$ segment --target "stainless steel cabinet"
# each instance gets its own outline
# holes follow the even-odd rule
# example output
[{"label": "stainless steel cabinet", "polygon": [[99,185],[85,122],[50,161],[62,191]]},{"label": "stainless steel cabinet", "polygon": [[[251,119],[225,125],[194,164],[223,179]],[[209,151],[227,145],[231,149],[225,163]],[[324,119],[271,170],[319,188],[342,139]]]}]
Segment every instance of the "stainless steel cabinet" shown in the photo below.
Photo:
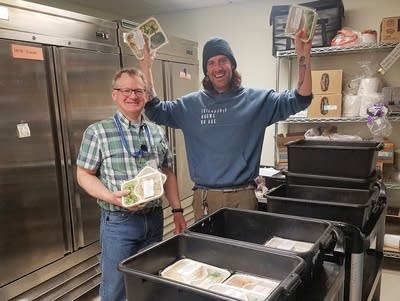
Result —
[{"label": "stainless steel cabinet", "polygon": [[[2,146],[0,150],[0,219],[2,227],[0,229],[0,253],[1,261],[0,286],[4,285],[11,281],[64,256],[68,248],[68,241],[64,234],[65,227],[68,223],[64,218],[65,208],[62,201],[66,196],[62,188],[61,176],[63,167],[60,163],[61,154],[58,149],[59,141],[56,134],[57,130],[51,125],[56,113],[51,109],[52,95],[48,87],[48,67],[53,63],[49,55],[50,49],[42,46],[6,40],[0,40],[1,81],[0,122],[0,137]],[[37,60],[17,59],[10,55],[10,50],[13,46],[26,47],[31,47],[44,56],[44,60]]]},{"label": "stainless steel cabinet", "polygon": [[[0,141],[2,146],[0,150],[0,260],[0,300],[19,298],[34,299],[31,295],[18,295],[32,288],[53,281],[58,284],[45,284],[44,292],[58,286],[63,277],[54,277],[68,270],[68,286],[61,286],[72,292],[76,286],[70,278],[73,273],[70,269],[89,259],[91,263],[81,270],[75,269],[79,279],[76,288],[90,279],[95,279],[99,273],[96,269],[96,257],[100,251],[98,246],[100,210],[94,199],[87,196],[77,185],[75,175],[76,167],[75,163],[83,132],[89,124],[114,114],[116,109],[111,97],[111,78],[121,65],[117,41],[117,23],[21,1],[0,0],[2,12],[0,19]],[[37,288],[32,294],[41,294]]]}]

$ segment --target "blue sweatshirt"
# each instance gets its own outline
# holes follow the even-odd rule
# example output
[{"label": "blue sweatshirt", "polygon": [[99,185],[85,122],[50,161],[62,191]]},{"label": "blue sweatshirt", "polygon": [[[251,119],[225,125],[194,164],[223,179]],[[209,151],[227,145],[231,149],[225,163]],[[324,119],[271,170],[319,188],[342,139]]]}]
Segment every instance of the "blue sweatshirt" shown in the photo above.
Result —
[{"label": "blue sweatshirt", "polygon": [[278,93],[272,90],[247,88],[241,87],[238,91],[219,94],[212,94],[203,90],[188,94],[174,101],[162,101],[156,98],[146,104],[145,111],[148,118],[156,123],[183,130],[190,174],[192,180],[196,186],[214,188],[242,186],[252,182],[258,173],[264,135],[266,127],[278,121],[286,119],[291,115],[305,109],[311,102],[312,96],[302,96],[294,91],[285,91]]}]

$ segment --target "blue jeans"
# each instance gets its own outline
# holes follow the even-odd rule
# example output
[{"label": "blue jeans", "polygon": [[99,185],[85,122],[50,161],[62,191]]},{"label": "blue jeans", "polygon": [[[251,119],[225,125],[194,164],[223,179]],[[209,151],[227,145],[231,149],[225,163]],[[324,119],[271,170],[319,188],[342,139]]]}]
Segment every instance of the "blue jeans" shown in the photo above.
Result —
[{"label": "blue jeans", "polygon": [[115,212],[106,210],[102,210],[101,215],[100,234],[101,252],[101,268],[102,274],[100,288],[101,301],[121,301],[126,300],[126,297],[123,273],[118,270],[118,264],[123,260],[133,255],[143,248],[152,243],[157,242],[162,240],[163,230],[163,214],[160,206],[151,212],[146,214],[119,211]]}]

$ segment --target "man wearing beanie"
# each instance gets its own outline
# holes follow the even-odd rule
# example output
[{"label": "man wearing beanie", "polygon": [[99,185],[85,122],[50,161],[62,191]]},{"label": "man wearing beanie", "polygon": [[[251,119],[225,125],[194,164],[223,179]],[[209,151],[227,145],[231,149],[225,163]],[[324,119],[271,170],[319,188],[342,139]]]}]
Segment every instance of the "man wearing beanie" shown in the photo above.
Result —
[{"label": "man wearing beanie", "polygon": [[[237,63],[233,52],[228,42],[221,37],[213,37],[206,42],[203,49],[202,64],[204,74],[203,89],[183,96],[173,101],[161,101],[153,91],[145,108],[146,116],[154,122],[182,130],[184,135],[188,162],[191,179],[195,183],[194,190],[193,206],[196,220],[223,207],[231,207],[247,209],[257,209],[257,199],[254,192],[255,185],[254,180],[258,174],[263,141],[266,127],[307,108],[311,102],[311,70],[310,61],[311,41],[306,43],[301,40],[305,33],[301,31],[296,34],[295,45],[298,61],[298,84],[296,89],[277,92],[271,89],[255,89],[242,86],[241,76],[237,70]],[[155,55],[146,51],[144,59],[140,61],[140,67],[149,82],[154,88],[151,69]]]}]

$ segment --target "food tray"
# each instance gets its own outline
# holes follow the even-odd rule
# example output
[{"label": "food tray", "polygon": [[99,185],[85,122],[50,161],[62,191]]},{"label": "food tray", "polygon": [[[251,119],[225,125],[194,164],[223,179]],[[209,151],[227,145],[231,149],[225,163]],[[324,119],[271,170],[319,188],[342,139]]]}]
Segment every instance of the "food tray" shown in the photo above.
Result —
[{"label": "food tray", "polygon": [[213,284],[221,283],[232,274],[227,270],[223,269],[186,258],[184,258],[167,267],[161,272],[161,276],[167,278],[199,287],[206,288]]},{"label": "food tray", "polygon": [[166,180],[166,175],[153,168],[146,166],[139,173],[134,179],[123,182],[121,186],[121,190],[130,190],[130,193],[126,196],[122,197],[122,205],[128,208],[140,205],[161,197],[164,193],[163,185]]},{"label": "food tray", "polygon": [[231,297],[235,298],[235,300],[248,301],[263,301],[265,300],[267,296],[265,295],[254,292],[236,287],[224,284],[215,284],[210,287],[209,290],[215,292]]}]

